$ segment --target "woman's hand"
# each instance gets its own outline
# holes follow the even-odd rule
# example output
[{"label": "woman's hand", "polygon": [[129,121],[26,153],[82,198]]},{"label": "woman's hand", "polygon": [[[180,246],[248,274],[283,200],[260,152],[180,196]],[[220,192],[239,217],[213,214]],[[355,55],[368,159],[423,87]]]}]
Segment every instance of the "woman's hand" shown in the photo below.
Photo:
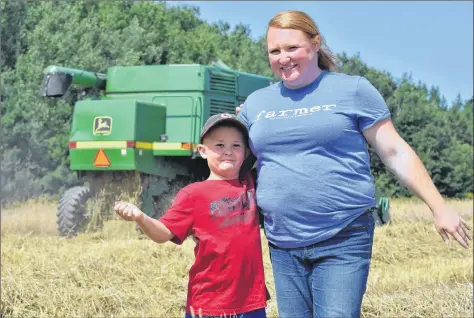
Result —
[{"label": "woman's hand", "polygon": [[443,239],[445,243],[449,243],[450,240],[449,235],[450,235],[460,243],[463,247],[468,248],[469,246],[468,239],[472,241],[471,227],[467,225],[467,222],[455,212],[448,207],[444,207],[444,209],[437,211],[433,211],[434,217],[434,223],[436,229]]},{"label": "woman's hand", "polygon": [[236,108],[236,115],[238,116],[239,113],[243,106],[243,104],[241,104],[237,107]]}]

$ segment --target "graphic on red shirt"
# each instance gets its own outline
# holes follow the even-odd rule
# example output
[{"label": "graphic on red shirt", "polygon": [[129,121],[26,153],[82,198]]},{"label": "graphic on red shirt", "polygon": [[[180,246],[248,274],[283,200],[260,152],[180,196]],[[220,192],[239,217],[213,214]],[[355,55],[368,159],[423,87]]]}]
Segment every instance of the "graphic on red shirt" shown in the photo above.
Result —
[{"label": "graphic on red shirt", "polygon": [[170,208],[160,221],[174,233],[173,243],[180,244],[191,234],[197,237],[199,241],[195,248],[195,261],[190,270],[189,274],[188,293],[186,311],[190,312],[191,305],[196,312],[201,307],[203,315],[226,315],[246,312],[266,307],[267,293],[265,284],[258,216],[256,203],[254,182],[249,176],[246,180],[208,180],[188,185],[179,192]]},{"label": "graphic on red shirt", "polygon": [[220,226],[221,228],[233,225],[234,224],[247,224],[252,221],[252,218],[256,211],[251,210],[251,204],[255,202],[255,191],[247,191],[236,198],[223,198],[217,201],[211,202],[210,206],[210,210],[211,218],[221,221]]}]

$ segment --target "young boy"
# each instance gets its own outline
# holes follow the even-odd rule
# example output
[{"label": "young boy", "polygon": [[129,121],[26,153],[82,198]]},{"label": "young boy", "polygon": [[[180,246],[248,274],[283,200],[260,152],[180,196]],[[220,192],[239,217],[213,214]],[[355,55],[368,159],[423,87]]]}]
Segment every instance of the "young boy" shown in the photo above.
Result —
[{"label": "young boy", "polygon": [[172,205],[162,218],[156,220],[147,216],[135,206],[129,203],[117,202],[114,209],[125,220],[136,221],[141,230],[155,242],[162,243],[170,241],[180,245],[188,236],[193,235],[197,240],[195,251],[195,261],[189,272],[189,277],[186,310],[186,318],[196,317],[216,317],[266,318],[265,308],[268,296],[265,284],[258,215],[255,197],[255,185],[250,173],[239,174],[244,160],[249,153],[248,142],[248,130],[233,114],[219,114],[210,117],[203,127],[198,151],[207,162],[210,169],[210,174],[207,180],[190,184],[179,191]]}]

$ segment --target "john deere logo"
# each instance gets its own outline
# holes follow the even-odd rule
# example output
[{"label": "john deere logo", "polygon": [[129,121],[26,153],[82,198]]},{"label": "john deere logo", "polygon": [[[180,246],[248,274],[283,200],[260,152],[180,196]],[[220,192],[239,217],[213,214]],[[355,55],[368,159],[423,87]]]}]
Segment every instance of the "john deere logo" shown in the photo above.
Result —
[{"label": "john deere logo", "polygon": [[111,133],[112,129],[112,118],[107,116],[102,116],[94,118],[94,127],[93,134],[96,135],[108,135]]}]

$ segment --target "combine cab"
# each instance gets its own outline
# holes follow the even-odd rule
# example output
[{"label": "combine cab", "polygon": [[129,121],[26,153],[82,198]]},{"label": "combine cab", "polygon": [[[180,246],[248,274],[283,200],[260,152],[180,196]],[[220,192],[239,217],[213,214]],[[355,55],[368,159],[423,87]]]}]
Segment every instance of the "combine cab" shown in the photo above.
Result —
[{"label": "combine cab", "polygon": [[[271,82],[270,78],[230,70],[220,66],[190,65],[153,65],[149,66],[124,66],[108,68],[107,75],[56,66],[46,67],[40,94],[45,97],[62,97],[71,85],[87,89],[95,88],[103,92],[102,97],[82,100],[75,103],[69,142],[70,167],[78,173],[85,185],[69,189],[61,197],[57,214],[58,229],[61,236],[76,235],[92,224],[100,224],[111,216],[112,204],[118,199],[131,200],[138,204],[147,215],[156,218],[163,214],[179,188],[187,184],[207,177],[209,172],[206,162],[200,156],[196,149],[203,124],[212,115],[225,112],[235,113],[235,109],[253,91],[268,86]],[[95,217],[97,222],[91,222]]]}]

